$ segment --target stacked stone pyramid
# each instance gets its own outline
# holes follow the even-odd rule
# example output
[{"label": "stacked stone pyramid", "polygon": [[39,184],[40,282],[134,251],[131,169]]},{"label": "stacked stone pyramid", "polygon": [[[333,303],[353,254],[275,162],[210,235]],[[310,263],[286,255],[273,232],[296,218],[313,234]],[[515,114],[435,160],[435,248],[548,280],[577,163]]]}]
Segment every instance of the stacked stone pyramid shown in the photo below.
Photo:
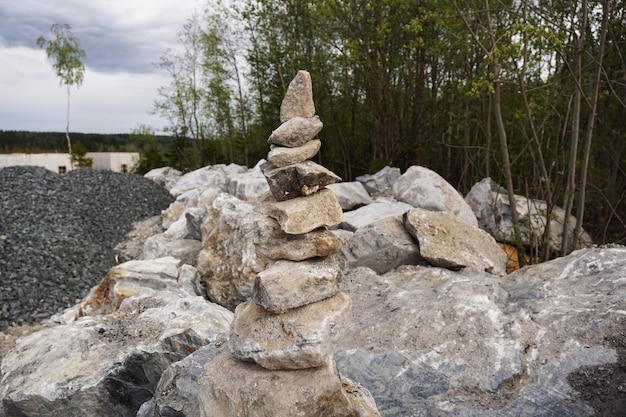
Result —
[{"label": "stacked stone pyramid", "polygon": [[[338,290],[342,272],[333,255],[317,258],[313,253],[310,258],[300,261],[278,260],[256,276],[252,300],[237,306],[229,346],[234,357],[246,361],[253,361],[267,369],[277,370],[314,368],[327,364],[333,352],[333,343],[351,319],[351,303],[350,298]],[[266,203],[264,209],[267,215],[276,219],[285,233],[296,236],[319,232],[342,221],[342,210],[333,192],[323,187],[341,180],[337,175],[310,160],[320,150],[320,141],[316,138],[323,124],[315,114],[310,74],[300,70],[289,86],[281,107],[281,124],[269,137],[270,150],[267,162],[261,167],[276,201]]]},{"label": "stacked stone pyramid", "polygon": [[[257,209],[276,221],[285,234],[276,243],[275,257],[266,269],[257,274],[251,299],[236,306],[229,342],[229,350],[223,350],[206,365],[199,380],[198,398],[201,417],[263,417],[274,416],[379,417],[374,400],[366,389],[339,374],[333,355],[333,346],[351,319],[352,301],[338,289],[343,272],[334,257],[341,247],[341,240],[327,228],[342,221],[343,213],[334,193],[323,187],[341,180],[337,175],[310,160],[320,150],[320,142],[316,137],[323,125],[315,113],[310,74],[300,70],[289,86],[281,107],[281,124],[270,136],[268,162],[261,167],[274,198]],[[287,247],[292,248],[293,253],[284,253]]]}]

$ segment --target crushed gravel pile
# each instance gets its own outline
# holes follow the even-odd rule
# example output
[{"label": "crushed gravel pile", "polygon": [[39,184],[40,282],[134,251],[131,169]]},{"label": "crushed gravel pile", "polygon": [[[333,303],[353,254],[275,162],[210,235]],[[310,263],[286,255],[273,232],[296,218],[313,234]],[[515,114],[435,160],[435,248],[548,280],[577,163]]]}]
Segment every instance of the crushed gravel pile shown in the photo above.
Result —
[{"label": "crushed gravel pile", "polygon": [[76,300],[84,297],[92,286],[99,282],[116,262],[115,246],[124,240],[126,235],[132,228],[132,223],[158,214],[174,200],[166,189],[141,176],[102,170],[78,170],[59,175],[43,168],[18,166],[0,169],[0,329],[15,323],[38,321],[75,304]]}]

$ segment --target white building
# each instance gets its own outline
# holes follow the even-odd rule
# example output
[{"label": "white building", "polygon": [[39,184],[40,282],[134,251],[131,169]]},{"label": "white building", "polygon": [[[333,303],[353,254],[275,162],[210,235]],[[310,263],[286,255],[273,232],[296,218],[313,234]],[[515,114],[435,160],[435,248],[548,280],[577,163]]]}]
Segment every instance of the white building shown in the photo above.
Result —
[{"label": "white building", "polygon": [[[73,169],[70,162],[70,157],[68,153],[35,153],[31,154],[23,153],[15,154],[0,154],[0,168],[11,166],[17,166],[21,165],[42,167],[54,172],[60,173],[64,173]],[[139,160],[139,153],[133,152],[89,152],[85,156],[93,159],[93,169],[108,169],[117,172],[131,172],[137,164]]]}]

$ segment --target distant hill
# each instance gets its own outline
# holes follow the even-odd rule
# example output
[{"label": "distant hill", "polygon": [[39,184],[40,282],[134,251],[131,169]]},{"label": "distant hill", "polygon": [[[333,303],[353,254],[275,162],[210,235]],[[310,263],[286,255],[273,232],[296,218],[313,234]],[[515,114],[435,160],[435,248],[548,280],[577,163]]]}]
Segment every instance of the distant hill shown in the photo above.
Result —
[{"label": "distant hill", "polygon": [[[42,132],[20,131],[6,131],[0,130],[0,153],[32,153],[67,152],[67,143],[64,132]],[[146,139],[129,134],[110,134],[88,133],[70,133],[72,143],[79,143],[83,144],[89,152],[137,152],[141,150],[146,143]],[[157,143],[163,147],[167,147],[172,139],[168,136],[156,136]]]}]

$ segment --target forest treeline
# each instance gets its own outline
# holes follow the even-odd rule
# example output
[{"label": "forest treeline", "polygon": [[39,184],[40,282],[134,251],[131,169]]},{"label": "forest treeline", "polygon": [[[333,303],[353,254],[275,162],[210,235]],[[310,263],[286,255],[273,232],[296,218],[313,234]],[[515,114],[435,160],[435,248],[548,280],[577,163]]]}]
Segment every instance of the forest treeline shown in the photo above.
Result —
[{"label": "forest treeline", "polygon": [[[171,137],[166,136],[126,134],[72,133],[72,139],[76,142],[82,144],[88,152],[140,152],[149,143],[155,142],[163,150],[167,149],[171,141]],[[65,132],[6,131],[0,130],[0,153],[67,153],[68,150],[66,140]]]},{"label": "forest treeline", "polygon": [[[568,253],[585,227],[597,242],[624,242],[626,235],[626,59],[626,0],[577,1],[553,0],[367,0],[246,0],[227,6],[209,0],[203,13],[192,15],[178,35],[180,48],[166,51],[157,65],[171,74],[171,84],[162,87],[154,111],[168,119],[168,131],[180,141],[180,154],[199,165],[224,161],[251,165],[267,154],[266,138],[279,124],[279,106],[289,82],[300,68],[311,72],[316,109],[325,125],[321,134],[322,148],[317,160],[347,181],[390,165],[404,169],[417,163],[441,174],[463,194],[484,177],[490,177],[507,189],[507,195],[520,194],[548,202],[547,219],[555,205],[565,208],[567,215],[579,218],[575,229],[565,238],[561,253]],[[538,237],[539,247],[546,247],[547,234]],[[524,221],[513,212],[520,234]]]}]

